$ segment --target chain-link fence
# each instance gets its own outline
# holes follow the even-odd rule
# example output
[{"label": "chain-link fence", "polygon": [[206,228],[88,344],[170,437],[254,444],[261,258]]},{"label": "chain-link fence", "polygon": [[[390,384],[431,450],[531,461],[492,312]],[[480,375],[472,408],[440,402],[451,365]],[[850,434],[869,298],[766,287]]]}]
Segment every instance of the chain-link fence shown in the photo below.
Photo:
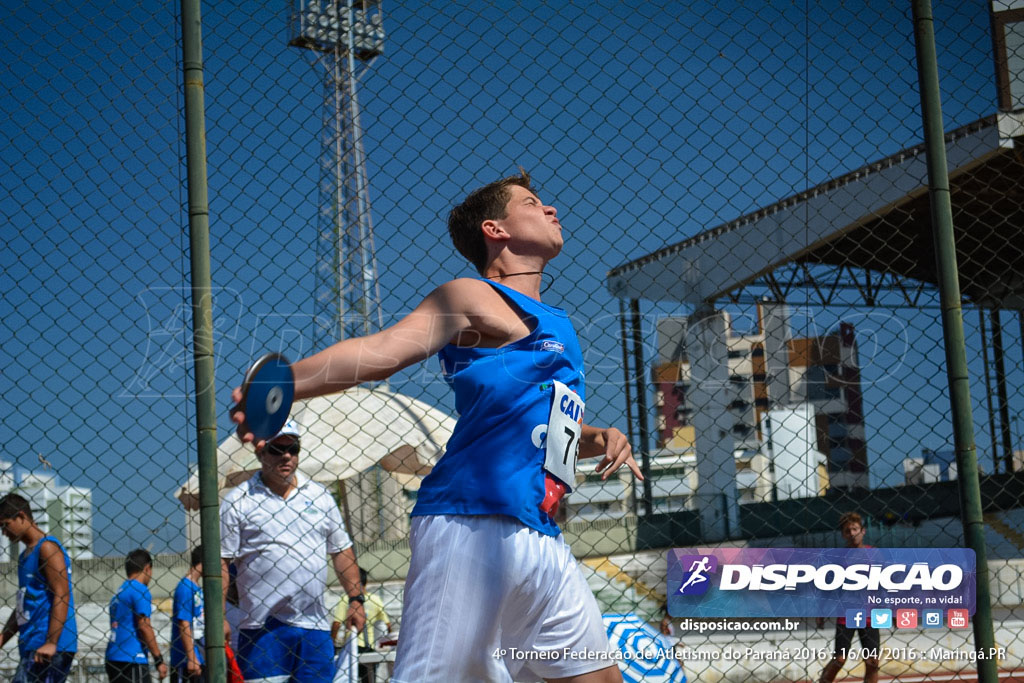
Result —
[{"label": "chain-link fence", "polygon": [[[1024,680],[1024,173],[1024,6],[1014,0],[936,4],[934,21],[980,497],[965,498],[964,452],[957,456],[949,392],[911,6],[897,3],[394,3],[295,0],[275,3],[208,3],[202,17],[220,483],[227,492],[247,483],[261,461],[232,435],[230,392],[253,359],[271,350],[293,359],[396,323],[442,282],[477,274],[448,243],[446,213],[472,189],[525,168],[544,202],[557,207],[566,245],[548,268],[541,299],[570,312],[584,354],[587,423],[625,431],[647,478],[641,483],[624,469],[603,480],[594,459],[580,460],[575,487],[559,508],[559,523],[604,614],[634,614],[688,654],[680,663],[690,681],[817,681],[832,652],[835,626],[800,618],[779,632],[746,623],[726,631],[666,616],[666,553],[673,547],[841,547],[840,514],[859,511],[869,546],[926,548],[965,547],[964,506],[981,506],[992,627],[1005,680]],[[108,603],[122,585],[128,551],[144,547],[153,555],[152,622],[162,652],[169,652],[174,592],[199,534],[181,18],[170,4],[12,4],[3,9],[3,265],[2,494],[13,490],[30,500],[38,528],[61,539],[70,557],[79,634],[72,680],[102,680],[111,627]],[[387,618],[376,619],[375,677],[385,680],[402,620],[411,513],[425,472],[439,460],[459,416],[438,361],[429,358],[379,382],[295,405],[302,443],[298,469],[331,492]],[[975,681],[972,630],[922,627],[882,631],[881,681]],[[15,606],[18,543],[4,538],[3,620]],[[860,680],[866,664],[853,654],[836,680]],[[19,656],[11,644],[0,653],[0,676],[11,676]],[[345,591],[331,573],[324,604],[332,609]]]}]

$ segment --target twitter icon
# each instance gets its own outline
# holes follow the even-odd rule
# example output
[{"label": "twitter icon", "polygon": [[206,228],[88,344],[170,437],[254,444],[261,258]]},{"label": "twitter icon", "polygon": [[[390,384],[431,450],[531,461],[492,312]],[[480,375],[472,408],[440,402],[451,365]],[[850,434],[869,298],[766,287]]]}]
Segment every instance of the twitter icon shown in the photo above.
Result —
[{"label": "twitter icon", "polygon": [[884,628],[887,629],[892,629],[892,611],[889,609],[871,609],[871,627],[878,629]]}]

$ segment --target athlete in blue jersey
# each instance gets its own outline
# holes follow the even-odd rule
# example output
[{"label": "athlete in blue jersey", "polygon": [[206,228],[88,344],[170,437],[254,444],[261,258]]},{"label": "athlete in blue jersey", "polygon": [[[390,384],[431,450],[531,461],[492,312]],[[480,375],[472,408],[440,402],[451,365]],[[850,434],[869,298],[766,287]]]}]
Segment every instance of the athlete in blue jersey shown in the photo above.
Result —
[{"label": "athlete in blue jersey", "polygon": [[[394,682],[552,680],[592,683],[621,681],[595,600],[553,519],[560,496],[575,483],[575,458],[603,457],[596,470],[606,478],[625,464],[641,478],[626,437],[618,429],[589,426],[585,421],[584,366],[576,334],[565,311],[540,302],[542,270],[563,248],[563,230],[555,208],[541,203],[525,172],[478,189],[451,211],[448,229],[456,248],[472,263],[482,278],[458,278],[435,289],[406,317],[378,334],[344,340],[294,364],[296,400],[342,391],[363,382],[383,380],[398,371],[438,353],[445,378],[455,391],[459,420],[444,455],[420,487],[411,530],[411,555]],[[244,426],[244,414],[234,409],[233,420]],[[240,437],[249,442],[254,438],[240,428]]]},{"label": "athlete in blue jersey", "polygon": [[146,550],[141,548],[132,551],[126,556],[125,567],[126,579],[112,598],[109,605],[109,613],[111,637],[106,648],[105,667],[110,683],[149,683],[151,679],[148,656],[152,655],[160,680],[168,676],[168,668],[161,654],[150,619],[152,612],[152,597],[148,587],[152,577],[152,558]]},{"label": "athlete in blue jersey", "polygon": [[202,680],[204,660],[203,652],[204,624],[204,610],[203,591],[199,584],[202,574],[202,546],[197,546],[191,551],[189,572],[180,580],[173,595],[172,608],[172,620],[170,649],[171,683],[197,682]]},{"label": "athlete in blue jersey", "polygon": [[62,683],[68,676],[77,647],[77,629],[71,583],[71,563],[59,540],[44,533],[34,522],[29,501],[13,492],[0,499],[0,528],[12,543],[23,542],[26,549],[19,555],[17,602],[0,636],[0,648],[18,633],[20,662],[12,683]]}]

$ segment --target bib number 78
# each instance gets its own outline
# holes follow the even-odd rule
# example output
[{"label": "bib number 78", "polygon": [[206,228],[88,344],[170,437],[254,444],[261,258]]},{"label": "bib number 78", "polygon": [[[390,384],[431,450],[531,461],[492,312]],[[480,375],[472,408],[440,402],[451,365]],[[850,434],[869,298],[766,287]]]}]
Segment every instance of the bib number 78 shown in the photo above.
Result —
[{"label": "bib number 78", "polygon": [[575,482],[575,471],[579,448],[585,404],[576,393],[563,383],[556,380],[553,383],[554,391],[547,432],[545,460],[544,466],[547,471],[571,489]]},{"label": "bib number 78", "polygon": [[[563,460],[563,466],[568,464],[568,459],[571,450],[573,453],[574,466],[575,468],[575,463],[578,458],[579,444],[576,432],[568,427],[563,428],[567,438],[565,453]],[[575,449],[573,449],[573,445],[575,445]]]}]

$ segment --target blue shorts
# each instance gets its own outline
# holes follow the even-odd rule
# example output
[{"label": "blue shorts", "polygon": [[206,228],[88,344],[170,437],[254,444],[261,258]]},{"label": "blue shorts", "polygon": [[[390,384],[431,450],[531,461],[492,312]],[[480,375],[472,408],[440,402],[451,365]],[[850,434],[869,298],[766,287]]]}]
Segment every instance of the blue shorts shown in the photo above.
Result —
[{"label": "blue shorts", "polygon": [[332,683],[335,675],[333,644],[329,632],[295,627],[270,618],[262,629],[240,629],[238,643],[238,663],[245,681],[265,681],[269,683]]},{"label": "blue shorts", "polygon": [[34,663],[34,651],[24,652],[11,683],[64,683],[69,674],[75,653],[71,652],[57,652],[48,664],[40,664]]}]

